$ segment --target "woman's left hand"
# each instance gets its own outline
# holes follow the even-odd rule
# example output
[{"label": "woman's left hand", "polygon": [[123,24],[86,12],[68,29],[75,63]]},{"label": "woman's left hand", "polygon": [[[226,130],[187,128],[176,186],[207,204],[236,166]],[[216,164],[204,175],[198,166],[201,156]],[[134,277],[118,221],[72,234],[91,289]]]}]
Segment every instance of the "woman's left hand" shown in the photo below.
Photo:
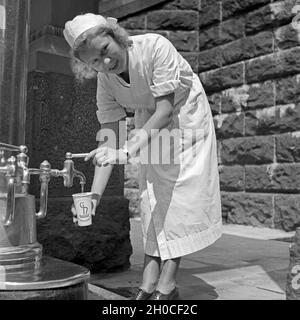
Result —
[{"label": "woman's left hand", "polygon": [[127,156],[125,152],[121,149],[115,149],[107,147],[103,146],[105,147],[100,147],[92,151],[86,156],[84,160],[88,162],[89,159],[94,157],[93,161],[95,165],[101,166],[105,166],[109,164],[126,164],[127,162]]}]

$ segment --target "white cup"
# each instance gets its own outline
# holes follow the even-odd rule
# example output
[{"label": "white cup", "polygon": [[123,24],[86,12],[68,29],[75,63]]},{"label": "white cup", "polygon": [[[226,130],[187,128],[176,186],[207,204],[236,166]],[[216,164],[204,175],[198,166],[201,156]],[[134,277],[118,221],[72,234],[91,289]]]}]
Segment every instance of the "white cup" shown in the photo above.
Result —
[{"label": "white cup", "polygon": [[92,200],[93,194],[92,192],[88,192],[84,193],[80,193],[74,194],[72,195],[77,216],[78,222],[78,226],[88,226],[92,224],[92,216],[93,204]]}]

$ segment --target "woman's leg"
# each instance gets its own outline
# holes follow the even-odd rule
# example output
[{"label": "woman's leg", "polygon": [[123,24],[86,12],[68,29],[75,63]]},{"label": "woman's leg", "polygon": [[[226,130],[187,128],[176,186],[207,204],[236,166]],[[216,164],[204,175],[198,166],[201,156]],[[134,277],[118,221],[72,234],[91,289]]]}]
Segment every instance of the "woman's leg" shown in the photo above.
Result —
[{"label": "woman's leg", "polygon": [[169,294],[176,286],[176,275],[179,268],[179,263],[180,265],[181,257],[173,259],[166,260],[163,264],[162,270],[160,276],[158,283],[155,289],[164,294]]},{"label": "woman's leg", "polygon": [[160,270],[160,265],[161,261],[160,257],[150,256],[146,254],[145,253],[144,260],[144,266],[142,283],[140,287],[143,290],[149,293],[153,292],[155,290],[157,282],[159,278]]}]

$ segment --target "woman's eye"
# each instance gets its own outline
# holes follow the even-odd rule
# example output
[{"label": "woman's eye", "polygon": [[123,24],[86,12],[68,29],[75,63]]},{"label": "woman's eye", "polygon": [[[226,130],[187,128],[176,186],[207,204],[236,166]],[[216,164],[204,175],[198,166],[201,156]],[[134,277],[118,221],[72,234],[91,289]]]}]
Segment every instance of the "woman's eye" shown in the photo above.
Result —
[{"label": "woman's eye", "polygon": [[102,50],[102,54],[105,54],[108,50],[108,45],[106,45],[102,48],[101,52]]}]

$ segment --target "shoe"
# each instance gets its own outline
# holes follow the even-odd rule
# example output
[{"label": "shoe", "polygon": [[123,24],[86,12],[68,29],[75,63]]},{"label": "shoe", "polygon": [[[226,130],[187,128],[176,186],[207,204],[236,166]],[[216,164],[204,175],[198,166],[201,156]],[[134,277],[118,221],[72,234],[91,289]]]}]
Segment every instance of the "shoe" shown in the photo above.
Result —
[{"label": "shoe", "polygon": [[149,300],[149,299],[152,295],[154,293],[149,293],[139,288],[135,294],[131,299],[132,300]]},{"label": "shoe", "polygon": [[157,290],[153,293],[150,299],[151,300],[177,300],[179,296],[179,293],[177,287],[176,287],[168,294],[164,294]]}]

